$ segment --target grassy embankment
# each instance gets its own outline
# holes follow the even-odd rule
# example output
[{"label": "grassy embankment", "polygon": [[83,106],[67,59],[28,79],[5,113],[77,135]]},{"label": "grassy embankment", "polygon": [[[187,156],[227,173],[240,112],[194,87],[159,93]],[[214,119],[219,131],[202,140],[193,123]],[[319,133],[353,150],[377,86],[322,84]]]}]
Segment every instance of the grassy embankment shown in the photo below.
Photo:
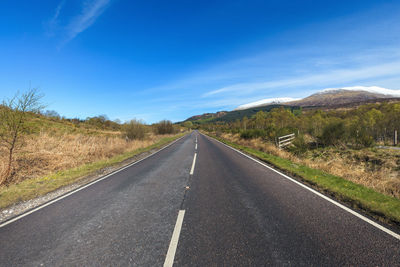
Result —
[{"label": "grassy embankment", "polygon": [[[4,208],[16,203],[34,198],[45,194],[67,185],[74,183],[107,167],[113,166],[137,155],[163,146],[184,135],[184,133],[175,135],[158,135],[148,132],[145,139],[139,140],[126,141],[119,130],[104,130],[84,124],[76,125],[67,121],[57,120],[52,120],[43,116],[35,115],[29,121],[32,130],[30,134],[24,137],[24,146],[15,154],[14,171],[12,179],[7,185],[0,186],[0,208]],[[5,169],[5,165],[7,154],[5,150],[0,150],[0,172]]]},{"label": "grassy embankment", "polygon": [[362,210],[379,220],[400,226],[400,199],[380,193],[372,189],[345,179],[341,177],[333,175],[318,169],[311,168],[302,164],[296,163],[287,159],[229,141],[223,138],[214,136],[208,133],[212,137],[224,143],[262,160],[293,176],[297,177],[304,182],[321,191],[332,196],[342,202],[346,203],[354,208]]}]

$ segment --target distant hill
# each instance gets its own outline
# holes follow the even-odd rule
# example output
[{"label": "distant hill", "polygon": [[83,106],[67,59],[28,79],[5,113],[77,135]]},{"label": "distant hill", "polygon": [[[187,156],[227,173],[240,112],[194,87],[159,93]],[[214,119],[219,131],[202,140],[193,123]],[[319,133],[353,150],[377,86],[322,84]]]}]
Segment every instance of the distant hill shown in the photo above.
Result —
[{"label": "distant hill", "polygon": [[291,110],[300,109],[300,107],[277,104],[272,104],[272,105],[257,107],[241,110],[236,110],[228,112],[226,111],[214,113],[206,113],[202,115],[197,115],[191,117],[184,121],[190,121],[196,124],[200,124],[204,123],[221,121],[226,122],[232,122],[238,119],[242,119],[246,117],[250,118],[258,112],[261,111],[268,112],[272,109],[281,107],[290,108]]},{"label": "distant hill", "polygon": [[292,106],[311,107],[321,107],[336,106],[345,104],[356,103],[369,102],[372,100],[400,98],[400,90],[396,90],[373,86],[352,86],[354,87],[332,88],[328,88],[302,99],[292,99],[285,97],[264,99],[254,102],[238,106],[235,110],[253,108],[255,107],[266,106],[273,104],[279,104]]},{"label": "distant hill", "polygon": [[201,115],[196,115],[189,118],[184,121],[190,121],[200,123],[208,122],[216,119],[222,117],[228,113],[228,111],[219,111],[221,112],[211,113],[205,113]]},{"label": "distant hill", "polygon": [[229,112],[225,115],[214,120],[215,121],[233,122],[234,121],[238,119],[242,119],[245,117],[250,118],[254,115],[259,111],[268,112],[275,108],[283,107],[288,108],[292,110],[300,109],[300,107],[296,106],[291,106],[279,104],[272,104],[267,106],[262,106],[241,110],[236,110]]},{"label": "distant hill", "polygon": [[320,108],[321,109],[352,108],[363,104],[400,101],[400,90],[394,90],[373,86],[370,87],[357,86],[353,87],[326,89],[302,99],[292,101],[290,98],[280,98],[266,99],[242,105],[231,111],[224,111],[213,113],[207,113],[190,117],[185,121],[191,121],[196,124],[200,124],[210,122],[219,122],[217,121],[231,122],[246,117],[250,118],[259,111],[269,112],[273,108],[284,107],[293,110],[302,108],[303,110]]},{"label": "distant hill", "polygon": [[307,97],[300,100],[288,102],[284,103],[287,105],[292,105],[304,107],[324,107],[335,106],[354,103],[370,102],[372,100],[376,100],[388,98],[393,98],[393,96],[383,94],[364,91],[358,90],[360,91],[352,90],[339,89],[335,90],[332,90],[320,92]]},{"label": "distant hill", "polygon": [[243,110],[256,107],[271,105],[278,105],[280,104],[298,100],[299,99],[285,97],[283,98],[272,98],[264,99],[254,102],[249,103],[247,104],[241,105],[234,109],[234,111],[239,110]]}]

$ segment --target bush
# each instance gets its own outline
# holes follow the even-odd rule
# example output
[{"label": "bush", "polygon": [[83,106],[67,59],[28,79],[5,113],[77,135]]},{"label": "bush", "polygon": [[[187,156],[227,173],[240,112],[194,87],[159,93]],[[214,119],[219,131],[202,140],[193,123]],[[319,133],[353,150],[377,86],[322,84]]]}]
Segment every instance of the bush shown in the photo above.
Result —
[{"label": "bush", "polygon": [[375,142],[374,141],[373,137],[368,135],[362,135],[361,137],[360,135],[358,142],[365,147],[369,147],[373,146]]},{"label": "bush", "polygon": [[344,123],[342,122],[332,122],[328,124],[323,128],[323,130],[322,134],[320,138],[320,139],[323,144],[327,146],[332,145],[336,145],[341,142],[340,141],[344,142],[345,132],[346,134]]},{"label": "bush", "polygon": [[247,130],[241,131],[240,136],[241,138],[246,139],[261,138],[259,137],[264,138],[266,136],[266,132],[265,130],[257,129],[251,129]]},{"label": "bush", "polygon": [[183,123],[183,127],[184,127],[190,130],[191,129],[193,128],[193,123],[191,121],[187,121]]},{"label": "bush", "polygon": [[295,155],[300,157],[301,156],[305,154],[308,151],[309,147],[307,143],[305,142],[304,137],[303,135],[298,135],[293,142],[293,146],[289,146],[288,149],[291,152]]},{"label": "bush", "polygon": [[145,138],[146,134],[146,127],[143,122],[142,122],[138,120],[134,119],[124,125],[124,133],[126,137],[130,140],[138,139],[141,140]]},{"label": "bush", "polygon": [[160,135],[167,134],[171,134],[175,132],[174,126],[173,125],[171,121],[167,120],[162,120],[164,121],[161,121],[155,125],[155,130],[156,134],[162,134]]}]

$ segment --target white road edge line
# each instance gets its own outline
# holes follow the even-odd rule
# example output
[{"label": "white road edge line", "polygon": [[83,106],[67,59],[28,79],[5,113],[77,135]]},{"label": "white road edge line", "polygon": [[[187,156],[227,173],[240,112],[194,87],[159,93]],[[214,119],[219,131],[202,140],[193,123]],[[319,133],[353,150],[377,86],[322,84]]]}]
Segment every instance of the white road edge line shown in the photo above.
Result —
[{"label": "white road edge line", "polygon": [[181,230],[184,216],[185,212],[185,210],[179,210],[178,216],[172,236],[168,250],[163,267],[172,267],[174,262],[174,259],[178,243]]},{"label": "white road edge line", "polygon": [[195,153],[194,156],[193,161],[190,172],[190,175],[193,175],[196,161],[197,153]]},{"label": "white road edge line", "polygon": [[15,217],[1,224],[0,223],[0,228],[5,226],[20,219],[41,209],[52,204],[73,194],[86,188],[107,178],[117,173],[138,163],[154,155],[172,145],[178,141],[186,136],[187,135],[184,135],[176,140],[160,149],[144,158],[119,169],[105,176],[87,184],[72,191],[68,193],[54,199],[33,209]]},{"label": "white road edge line", "polygon": [[400,235],[390,230],[368,218],[343,205],[332,199],[307,186],[300,182],[276,170],[260,161],[255,159],[244,153],[230,146],[225,144],[220,141],[210,137],[214,140],[235,151],[254,161],[267,168],[279,174],[285,178],[297,184],[324,199],[339,207],[355,216],[364,221],[379,229],[397,239],[400,240]]}]

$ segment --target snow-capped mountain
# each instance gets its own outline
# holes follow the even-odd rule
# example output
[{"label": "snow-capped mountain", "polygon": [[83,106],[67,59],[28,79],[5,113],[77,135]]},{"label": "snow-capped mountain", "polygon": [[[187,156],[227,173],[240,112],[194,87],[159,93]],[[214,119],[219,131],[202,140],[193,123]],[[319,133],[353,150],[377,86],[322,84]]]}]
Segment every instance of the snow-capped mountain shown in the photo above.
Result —
[{"label": "snow-capped mountain", "polygon": [[226,111],[214,113],[208,113],[192,117],[187,120],[199,123],[206,121],[220,121],[231,122],[245,117],[249,118],[260,111],[268,112],[277,106],[285,105],[302,107],[306,110],[311,109],[326,109],[347,108],[345,109],[355,108],[361,105],[369,103],[388,103],[393,102],[400,103],[400,90],[387,89],[385,88],[374,86],[367,87],[363,86],[352,86],[354,87],[333,88],[329,88],[321,90],[307,97],[300,99],[295,99],[287,97],[279,98],[268,98],[242,105],[231,111]]},{"label": "snow-capped mountain", "polygon": [[253,102],[247,104],[241,105],[234,109],[235,110],[242,110],[254,107],[269,105],[274,104],[282,104],[287,102],[299,100],[295,98],[283,97],[281,98],[269,98]]},{"label": "snow-capped mountain", "polygon": [[340,90],[355,91],[363,91],[371,93],[386,95],[393,97],[400,97],[400,90],[396,90],[384,88],[376,86],[353,86],[353,87],[333,88],[327,88],[321,91],[320,92],[320,93],[324,93],[329,92]]},{"label": "snow-capped mountain", "polygon": [[302,99],[295,99],[287,97],[279,98],[269,98],[238,106],[235,110],[242,110],[250,108],[264,106],[274,104],[280,104],[302,106],[332,106],[346,104],[368,102],[381,99],[396,98],[400,97],[400,90],[389,89],[376,86],[352,86],[354,87],[331,88],[327,88],[322,90]]},{"label": "snow-capped mountain", "polygon": [[364,103],[378,101],[383,99],[387,99],[400,97],[400,90],[395,90],[374,86],[367,87],[363,86],[353,86],[355,87],[332,88],[325,89],[321,91],[302,99],[297,101],[293,101],[285,103],[290,105],[305,106],[314,107],[318,106],[325,107],[329,107],[341,105],[359,104]]}]

